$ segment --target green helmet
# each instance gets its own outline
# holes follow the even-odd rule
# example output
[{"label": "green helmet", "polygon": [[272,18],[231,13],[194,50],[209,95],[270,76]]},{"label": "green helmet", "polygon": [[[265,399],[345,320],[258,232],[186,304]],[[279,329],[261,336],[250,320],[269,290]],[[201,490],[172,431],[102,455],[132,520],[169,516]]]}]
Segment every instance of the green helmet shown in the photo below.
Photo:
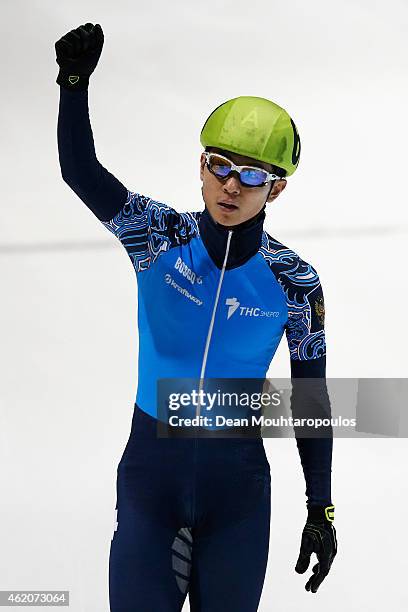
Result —
[{"label": "green helmet", "polygon": [[295,124],[291,118],[285,110],[271,101],[261,97],[241,96],[227,101],[216,108],[207,119],[202,129],[200,137],[201,144],[205,147],[215,147],[223,149],[280,167],[286,171],[286,175],[292,175],[298,166],[301,148],[299,135]]}]

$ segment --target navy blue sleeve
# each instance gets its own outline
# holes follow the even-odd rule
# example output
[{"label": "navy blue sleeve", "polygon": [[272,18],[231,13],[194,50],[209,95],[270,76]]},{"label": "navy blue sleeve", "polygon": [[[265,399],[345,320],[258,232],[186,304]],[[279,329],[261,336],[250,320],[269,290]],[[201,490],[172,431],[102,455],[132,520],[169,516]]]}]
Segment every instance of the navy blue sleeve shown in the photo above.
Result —
[{"label": "navy blue sleeve", "polygon": [[[301,437],[302,431],[295,428],[296,440],[306,483],[306,494],[308,506],[315,505],[331,505],[331,474],[333,439],[331,427],[323,427],[320,433],[321,437]],[[325,419],[330,418],[331,414],[330,402],[325,379],[326,355],[309,361],[291,360],[292,393],[291,398],[291,409],[294,418],[306,416]]]},{"label": "navy blue sleeve", "polygon": [[88,90],[72,92],[60,87],[60,98],[57,133],[59,157],[62,176],[64,180],[95,215],[102,221],[109,221],[122,209],[127,200],[128,192],[124,185],[101,165],[96,156],[95,149],[89,115],[88,100]]}]

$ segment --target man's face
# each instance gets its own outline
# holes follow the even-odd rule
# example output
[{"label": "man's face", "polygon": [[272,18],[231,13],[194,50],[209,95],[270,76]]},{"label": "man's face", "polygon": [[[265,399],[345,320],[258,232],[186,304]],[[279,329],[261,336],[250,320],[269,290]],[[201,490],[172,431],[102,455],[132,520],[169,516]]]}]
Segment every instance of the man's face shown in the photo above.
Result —
[{"label": "man's face", "polygon": [[[203,152],[200,159],[200,177],[203,183],[202,188],[203,199],[210,214],[215,221],[226,226],[233,226],[241,223],[253,217],[263,208],[265,201],[270,202],[277,198],[286,185],[286,179],[276,180],[270,194],[267,199],[271,184],[259,187],[246,187],[241,184],[237,175],[233,174],[225,179],[219,179],[210,172],[205,164],[205,156]],[[212,148],[211,151],[220,153],[238,165],[248,165],[260,167],[272,172],[272,165],[217,148]],[[227,202],[235,205],[235,208],[227,208],[220,203]]]}]

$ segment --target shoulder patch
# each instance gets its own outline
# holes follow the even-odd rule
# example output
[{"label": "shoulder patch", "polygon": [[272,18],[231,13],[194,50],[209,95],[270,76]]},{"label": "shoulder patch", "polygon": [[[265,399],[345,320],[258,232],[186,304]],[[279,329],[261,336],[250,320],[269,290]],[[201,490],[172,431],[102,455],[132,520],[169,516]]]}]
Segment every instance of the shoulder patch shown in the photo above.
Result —
[{"label": "shoulder patch", "polygon": [[324,300],[322,296],[319,297],[319,298],[314,301],[314,306],[316,315],[320,324],[324,327],[325,315],[325,311]]}]

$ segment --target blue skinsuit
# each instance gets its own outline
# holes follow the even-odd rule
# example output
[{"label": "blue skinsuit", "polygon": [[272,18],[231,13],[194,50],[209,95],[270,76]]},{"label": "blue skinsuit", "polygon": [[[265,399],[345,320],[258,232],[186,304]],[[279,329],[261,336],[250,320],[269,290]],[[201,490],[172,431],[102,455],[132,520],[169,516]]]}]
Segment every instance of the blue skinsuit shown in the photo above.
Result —
[{"label": "blue skinsuit", "polygon": [[[193,612],[250,612],[258,609],[268,554],[270,503],[270,483],[269,466],[261,439],[165,439],[156,437],[157,378],[264,378],[282,336],[286,332],[290,353],[292,378],[325,377],[324,305],[321,286],[315,269],[263,230],[264,211],[232,231],[215,223],[207,211],[179,213],[167,205],[126,189],[96,158],[88,111],[88,92],[61,91],[57,138],[63,179],[125,247],[137,274],[138,298],[139,356],[138,389],[130,437],[118,468],[117,493],[118,526],[113,538],[110,559],[110,600],[112,612],[180,611],[187,592]],[[330,484],[332,439],[296,438],[305,476],[308,504],[331,504]],[[292,395],[292,411],[300,400]]]}]

